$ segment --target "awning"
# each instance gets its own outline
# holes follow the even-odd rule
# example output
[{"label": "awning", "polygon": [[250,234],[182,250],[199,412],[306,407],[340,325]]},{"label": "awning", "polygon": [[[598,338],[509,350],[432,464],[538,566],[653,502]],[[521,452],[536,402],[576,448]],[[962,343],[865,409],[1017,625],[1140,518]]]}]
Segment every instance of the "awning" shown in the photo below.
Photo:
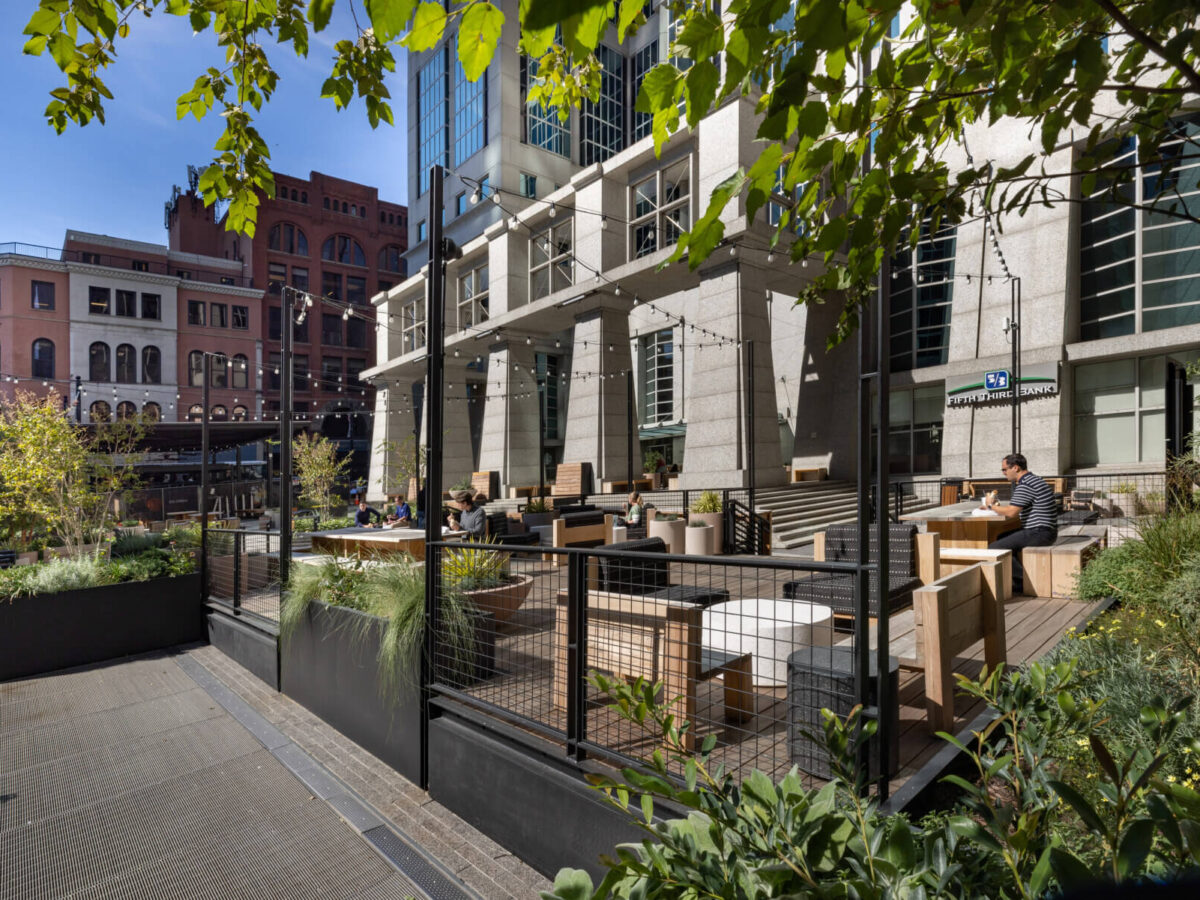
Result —
[{"label": "awning", "polygon": [[[161,422],[146,426],[146,432],[135,448],[141,452],[200,451],[202,444],[202,424],[198,422]],[[280,433],[279,422],[210,422],[209,427],[209,447],[215,451],[224,450],[269,439],[277,439]],[[312,423],[306,422],[292,422],[293,435],[304,430]],[[83,426],[92,434],[96,434],[97,426],[91,424]]]},{"label": "awning", "polygon": [[640,426],[639,431],[639,440],[652,440],[685,436],[687,431],[687,423],[675,423],[673,424],[663,424],[652,426]]}]

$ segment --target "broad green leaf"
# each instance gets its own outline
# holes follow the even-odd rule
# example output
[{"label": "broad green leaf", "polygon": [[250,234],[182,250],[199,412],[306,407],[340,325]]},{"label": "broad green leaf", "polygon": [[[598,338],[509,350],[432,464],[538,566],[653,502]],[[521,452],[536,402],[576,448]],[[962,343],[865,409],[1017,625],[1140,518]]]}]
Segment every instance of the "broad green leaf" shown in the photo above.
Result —
[{"label": "broad green leaf", "polygon": [[25,28],[23,33],[27,35],[50,35],[59,29],[61,21],[60,15],[52,10],[43,7],[34,12]]},{"label": "broad green leaf", "polygon": [[562,34],[564,48],[577,60],[581,60],[596,49],[607,28],[609,20],[609,3],[600,3],[580,9],[562,21]]},{"label": "broad green leaf", "polygon": [[552,892],[542,892],[540,896],[545,900],[590,900],[593,894],[593,884],[590,876],[585,870],[566,868],[562,868],[556,875]]},{"label": "broad green leaf", "polygon": [[421,2],[415,13],[409,33],[402,42],[410,51],[419,52],[430,49],[440,41],[444,32],[447,19],[445,10],[439,2]]},{"label": "broad green leaf", "polygon": [[1108,832],[1106,825],[1087,800],[1074,788],[1064,782],[1052,780],[1049,785],[1057,794],[1073,808],[1083,821],[1086,826],[1101,836],[1107,836]]},{"label": "broad green leaf", "polygon": [[488,2],[478,2],[466,8],[458,34],[458,55],[468,81],[475,81],[483,75],[491,61],[498,45],[505,18],[502,11]]},{"label": "broad green leaf", "polygon": [[532,29],[553,28],[574,14],[578,14],[597,6],[606,7],[612,0],[528,0],[527,6],[522,13],[522,29]]},{"label": "broad green leaf", "polygon": [[381,42],[388,42],[403,32],[417,4],[417,0],[363,0],[376,36]]},{"label": "broad green leaf", "polygon": [[643,0],[620,0],[618,20],[618,43],[624,43],[628,32],[643,9]]},{"label": "broad green leaf", "polygon": [[1117,870],[1123,878],[1129,878],[1139,873],[1151,849],[1155,830],[1153,821],[1149,819],[1139,819],[1131,824],[1121,839],[1116,858]]},{"label": "broad green leaf", "polygon": [[1050,851],[1050,866],[1061,887],[1065,890],[1082,887],[1095,882],[1097,878],[1085,863],[1068,850],[1061,847],[1052,847]]},{"label": "broad green leaf", "polygon": [[688,125],[693,128],[697,127],[702,117],[709,112],[720,80],[720,75],[716,66],[707,59],[702,59],[689,69],[685,77],[685,90]]},{"label": "broad green leaf", "polygon": [[335,0],[310,0],[307,12],[307,20],[312,23],[314,31],[320,32],[328,25],[332,12]]},{"label": "broad green leaf", "polygon": [[683,75],[671,64],[660,64],[652,69],[642,81],[642,85],[635,103],[635,109],[640,112],[653,113],[674,105],[676,101],[676,87]]}]

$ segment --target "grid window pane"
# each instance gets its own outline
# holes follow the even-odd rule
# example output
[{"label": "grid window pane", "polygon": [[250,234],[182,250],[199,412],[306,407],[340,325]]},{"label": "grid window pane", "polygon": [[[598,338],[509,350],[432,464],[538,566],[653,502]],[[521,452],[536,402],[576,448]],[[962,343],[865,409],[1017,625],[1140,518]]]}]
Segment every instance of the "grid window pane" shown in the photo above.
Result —
[{"label": "grid window pane", "polygon": [[565,158],[570,158],[571,146],[569,120],[560,121],[558,109],[553,107],[547,108],[528,100],[529,86],[536,80],[537,62],[522,55],[520,69],[523,127],[523,139],[526,143]]},{"label": "grid window pane", "polygon": [[418,196],[429,190],[429,169],[433,164],[449,165],[447,155],[447,59],[448,47],[438,47],[429,60],[419,71],[417,77],[418,123]]},{"label": "grid window pane", "polygon": [[665,329],[641,337],[641,363],[642,407],[641,424],[648,426],[670,421],[675,418],[673,385],[674,363],[673,333],[671,329]]},{"label": "grid window pane", "polygon": [[455,145],[455,165],[459,165],[487,145],[487,90],[488,70],[474,82],[468,80],[461,64],[456,55],[455,64],[455,104],[454,123]]},{"label": "grid window pane", "polygon": [[585,166],[606,160],[624,148],[623,108],[624,88],[624,58],[616,51],[600,43],[596,50],[596,56],[602,67],[600,94],[597,101],[583,100],[580,109],[580,164]]},{"label": "grid window pane", "polygon": [[932,234],[927,220],[922,225],[915,255],[906,244],[907,236],[902,236],[901,243],[904,248],[893,256],[891,263],[893,275],[889,285],[891,338],[890,345],[892,370],[902,371],[944,364],[948,358],[956,246],[956,226],[942,226],[936,234]]}]

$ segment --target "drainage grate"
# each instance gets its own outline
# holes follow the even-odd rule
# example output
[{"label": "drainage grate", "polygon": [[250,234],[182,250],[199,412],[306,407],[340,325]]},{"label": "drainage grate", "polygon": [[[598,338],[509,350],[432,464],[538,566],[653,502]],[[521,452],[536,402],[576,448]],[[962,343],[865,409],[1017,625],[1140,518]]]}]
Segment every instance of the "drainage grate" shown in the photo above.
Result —
[{"label": "drainage grate", "polygon": [[410,844],[383,824],[362,833],[387,859],[395,865],[432,900],[469,900],[472,895],[465,890],[461,883],[438,868]]}]

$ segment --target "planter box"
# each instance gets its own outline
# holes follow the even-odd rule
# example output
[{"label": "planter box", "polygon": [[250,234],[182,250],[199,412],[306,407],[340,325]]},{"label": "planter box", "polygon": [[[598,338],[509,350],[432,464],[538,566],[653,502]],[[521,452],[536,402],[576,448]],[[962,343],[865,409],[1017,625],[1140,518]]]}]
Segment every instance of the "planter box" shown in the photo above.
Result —
[{"label": "planter box", "polygon": [[708,556],[713,554],[713,539],[714,529],[707,524],[700,526],[688,526],[685,530],[685,547],[687,555],[695,555]]},{"label": "planter box", "polygon": [[724,516],[722,512],[705,513],[689,512],[689,521],[700,521],[710,526],[712,530],[712,553],[718,555],[723,554],[723,536]]},{"label": "planter box", "polygon": [[648,538],[659,537],[667,544],[667,553],[681,555],[685,553],[685,538],[686,522],[682,519],[667,520],[655,518],[649,521],[647,534]]},{"label": "planter box", "polygon": [[36,674],[204,640],[205,626],[198,574],[140,582],[131,582],[17,599],[11,603],[0,603],[0,680]]},{"label": "planter box", "polygon": [[[282,691],[413,782],[419,781],[421,758],[420,695],[417,672],[409,672],[394,704],[386,704],[380,696],[377,656],[387,621],[352,609],[315,602],[310,605],[307,616],[281,643],[280,678]],[[495,671],[495,630],[491,616],[485,616],[480,630],[479,675]]]},{"label": "planter box", "polygon": [[497,622],[505,622],[515,614],[530,593],[533,581],[530,575],[514,575],[511,583],[493,588],[468,591],[463,594],[478,608],[494,616]]}]

